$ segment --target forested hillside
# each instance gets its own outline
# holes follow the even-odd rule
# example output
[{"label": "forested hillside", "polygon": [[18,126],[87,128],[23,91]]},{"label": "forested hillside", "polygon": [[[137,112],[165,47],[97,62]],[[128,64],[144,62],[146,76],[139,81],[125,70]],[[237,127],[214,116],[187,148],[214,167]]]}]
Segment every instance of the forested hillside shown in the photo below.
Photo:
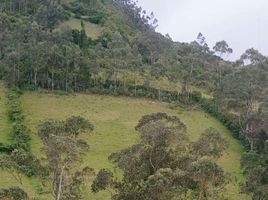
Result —
[{"label": "forested hillside", "polygon": [[[26,179],[38,187],[40,198],[51,199],[86,199],[79,193],[83,190],[84,182],[92,183],[92,192],[111,191],[111,195],[106,194],[98,199],[103,199],[109,196],[114,199],[171,199],[177,197],[181,199],[213,199],[217,198],[238,199],[238,182],[229,179],[225,176],[224,169],[237,177],[241,183],[240,191],[256,200],[268,199],[268,167],[267,163],[268,143],[268,58],[251,47],[236,62],[226,61],[233,50],[224,40],[217,42],[213,48],[209,48],[204,35],[199,33],[195,41],[188,43],[173,42],[169,35],[163,35],[155,31],[158,22],[153,13],[147,13],[134,0],[0,0],[0,77],[5,83],[0,85],[0,108],[7,111],[0,110],[0,129],[3,133],[0,137],[0,148],[1,154],[0,167],[8,171],[22,185],[22,180]],[[45,92],[66,95],[85,93],[119,96],[139,97],[171,103],[175,107],[181,106],[188,109],[201,109],[220,121],[245,148],[238,171],[230,171],[223,165],[218,165],[228,146],[217,130],[211,129],[202,130],[194,140],[188,138],[186,129],[191,129],[193,124],[184,124],[182,116],[170,116],[155,109],[155,114],[143,113],[144,117],[139,115],[140,121],[131,122],[133,130],[135,125],[139,137],[127,142],[128,146],[121,145],[117,148],[110,149],[109,161],[120,168],[120,172],[111,171],[111,167],[106,165],[96,165],[99,173],[95,172],[94,166],[79,168],[90,145],[82,133],[94,133],[95,125],[80,113],[60,116],[56,114],[40,118],[41,122],[28,123],[29,117],[23,115],[30,110],[25,110],[22,93],[30,90],[39,93]],[[36,191],[10,187],[0,191],[0,198],[13,199],[26,199],[35,196]],[[231,193],[235,190],[234,195],[224,196],[224,188]],[[87,187],[90,197],[97,198]],[[8,141],[8,132],[11,132],[12,141]],[[37,143],[32,142],[37,135],[39,139]],[[244,178],[241,174],[240,170],[244,170]],[[174,145],[173,140],[180,141]],[[33,138],[32,131],[37,133]],[[236,186],[231,187],[228,181]],[[243,152],[241,145],[239,153]],[[25,176],[32,177],[28,180]]]}]

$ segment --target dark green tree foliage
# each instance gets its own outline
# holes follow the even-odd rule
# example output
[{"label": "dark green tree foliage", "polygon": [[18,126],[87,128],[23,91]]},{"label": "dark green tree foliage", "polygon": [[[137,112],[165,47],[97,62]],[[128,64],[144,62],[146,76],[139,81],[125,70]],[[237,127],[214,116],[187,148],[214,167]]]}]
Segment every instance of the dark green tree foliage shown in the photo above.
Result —
[{"label": "dark green tree foliage", "polygon": [[[104,24],[107,16],[107,14],[106,14],[102,4],[101,1],[95,0],[90,0],[88,1],[74,1],[69,4],[64,4],[64,7],[65,9],[74,13],[76,18],[81,18],[83,15],[83,19],[84,19],[93,23],[98,24]],[[84,17],[85,15],[86,17],[86,18]]]},{"label": "dark green tree foliage", "polygon": [[136,39],[138,40],[134,43],[136,43],[139,51],[142,56],[143,56],[143,60],[147,63],[151,65],[155,64],[159,59],[160,58],[160,54],[162,53],[172,45],[172,41],[171,41],[160,34],[152,31],[147,31],[143,33]]},{"label": "dark green tree foliage", "polygon": [[141,10],[143,9],[138,5],[138,1],[134,0],[115,0],[111,2],[117,7],[121,9],[130,19],[135,26],[139,29],[143,31],[150,30],[154,30],[158,25],[158,21],[155,17],[153,12],[148,15],[145,10]]},{"label": "dark green tree foliage", "polygon": [[36,19],[40,25],[41,25],[52,30],[52,29],[56,24],[64,19],[64,11],[61,5],[57,3],[59,2],[55,0],[44,0],[46,1],[42,1],[42,5],[39,8],[36,15]]},{"label": "dark green tree foliage", "polygon": [[216,158],[218,158],[222,156],[222,154],[226,149],[228,145],[227,146],[226,140],[222,140],[221,141],[222,137],[218,131],[212,128],[209,128],[203,133],[202,134],[198,140],[192,144],[192,150],[194,154],[199,156],[201,157],[206,156],[210,156]]},{"label": "dark green tree foliage", "polygon": [[266,84],[267,77],[266,73],[258,67],[250,67],[248,66],[233,73],[227,76],[223,79],[222,86],[222,90],[217,92],[222,93],[222,97],[220,96],[222,104],[220,105],[222,109],[233,110],[236,114],[240,124],[240,133],[242,137],[246,139],[249,145],[251,150],[258,150],[262,149],[263,143],[267,137],[264,130],[265,129],[264,125],[266,120],[262,113],[261,113],[255,108],[256,102],[262,102],[264,94],[262,88],[266,88],[267,82]]},{"label": "dark green tree foliage", "polygon": [[8,155],[1,155],[1,167],[4,171],[5,170],[15,178],[18,182],[18,183],[22,184],[21,179],[21,175],[23,174],[29,177],[36,176],[43,176],[47,175],[47,172],[45,168],[41,165],[40,160],[39,160],[34,156],[28,152],[22,149],[15,149]]},{"label": "dark green tree foliage", "polygon": [[87,131],[93,131],[94,128],[92,124],[87,120],[80,116],[73,116],[71,117],[66,119],[65,123],[64,128],[66,132],[71,134],[77,137],[79,133]]},{"label": "dark green tree foliage", "polygon": [[209,160],[203,159],[192,163],[190,171],[193,177],[194,181],[196,181],[199,189],[199,195],[198,199],[209,198],[210,195],[215,199],[220,198],[216,196],[218,195],[209,194],[208,193],[210,187],[215,188],[219,187],[219,186],[223,185],[224,181],[224,172],[222,168],[217,165],[217,164],[212,162]]},{"label": "dark green tree foliage", "polygon": [[[245,184],[243,184],[242,189],[244,193],[253,194],[252,200],[258,200],[267,199],[268,195],[268,159],[267,155],[268,151],[262,154],[258,154],[254,152],[250,151],[252,152],[245,153],[241,159],[241,163],[247,175],[247,180]],[[266,141],[266,147],[268,146]]]},{"label": "dark green tree foliage", "polygon": [[222,40],[223,41],[216,42],[215,47],[214,45],[213,49],[217,55],[218,54],[220,57],[226,54],[228,55],[232,53],[233,53],[233,51],[229,46],[226,41]]},{"label": "dark green tree foliage", "polygon": [[[216,198],[220,198],[217,191],[224,183],[224,172],[212,159],[213,157],[218,158],[226,148],[226,143],[224,139],[220,137],[216,130],[208,129],[202,136],[196,145],[191,144],[186,134],[186,127],[177,117],[169,116],[164,113],[157,113],[144,116],[139,122],[136,128],[140,135],[140,143],[116,153],[112,154],[109,158],[115,161],[123,172],[123,179],[120,181],[114,178],[112,173],[104,169],[99,172],[92,186],[94,192],[108,188],[112,188],[112,199],[131,199],[135,200],[154,199],[156,200],[178,198],[184,198],[190,192],[197,198],[201,199]],[[210,145],[212,149],[208,150],[204,145],[197,145],[204,141],[210,141],[210,144],[214,142],[219,145]],[[198,146],[206,150],[200,151],[194,151],[192,147]],[[213,139],[208,138],[213,136]],[[204,152],[201,154],[198,152]]]},{"label": "dark green tree foliage", "polygon": [[261,64],[265,62],[267,62],[267,58],[261,54],[258,50],[252,48],[247,50],[246,49],[245,53],[242,54],[240,59],[243,63],[245,65],[249,64],[252,65],[257,65]]},{"label": "dark green tree foliage", "polygon": [[18,187],[12,187],[5,189],[1,189],[0,192],[0,199],[7,200],[28,200],[30,199],[25,191]]},{"label": "dark green tree foliage", "polygon": [[14,148],[22,149],[28,151],[29,151],[30,147],[29,146],[30,137],[29,135],[29,131],[24,124],[24,117],[22,111],[21,104],[19,100],[19,93],[14,90],[10,90],[7,94],[8,102],[8,113],[9,119],[12,123],[13,121],[11,132],[10,134],[12,139],[14,142]]},{"label": "dark green tree foliage", "polygon": [[112,184],[113,178],[113,174],[110,170],[106,169],[101,169],[94,180],[92,186],[92,191],[95,192],[100,192],[98,191],[103,190],[107,188]]}]

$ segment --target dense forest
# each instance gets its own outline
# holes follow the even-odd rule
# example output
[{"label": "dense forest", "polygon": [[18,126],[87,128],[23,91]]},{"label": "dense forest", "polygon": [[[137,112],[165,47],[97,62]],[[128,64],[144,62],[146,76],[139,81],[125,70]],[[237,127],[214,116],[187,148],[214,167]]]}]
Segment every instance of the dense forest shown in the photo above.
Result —
[{"label": "dense forest", "polygon": [[[223,169],[217,164],[217,160],[227,148],[228,144],[215,129],[207,129],[196,142],[191,142],[186,133],[187,128],[179,118],[160,113],[143,116],[136,127],[140,139],[139,143],[119,152],[111,152],[109,159],[119,167],[123,175],[121,180],[108,169],[101,169],[97,174],[90,166],[80,170],[76,169],[82,159],[81,153],[91,146],[79,136],[94,131],[94,124],[80,116],[71,116],[63,121],[47,120],[39,124],[37,128],[38,135],[41,139],[46,157],[45,161],[37,159],[31,151],[28,132],[19,97],[23,91],[48,91],[65,94],[72,94],[76,92],[104,94],[119,96],[144,97],[167,102],[178,102],[187,106],[198,106],[216,118],[234,134],[232,135],[245,146],[246,150],[240,161],[246,178],[245,183],[241,184],[241,192],[251,195],[254,200],[268,200],[268,58],[255,49],[249,47],[236,62],[227,61],[228,56],[234,52],[224,40],[218,42],[210,49],[203,34],[199,33],[195,41],[188,43],[173,42],[169,35],[163,35],[155,31],[158,22],[153,13],[148,13],[132,0],[0,0],[0,77],[8,88],[8,116],[13,125],[11,130],[14,141],[12,145],[0,144],[0,167],[9,171],[20,183],[22,175],[39,177],[44,184],[48,184],[54,199],[81,199],[81,185],[91,177],[95,177],[91,189],[95,193],[107,189],[111,192],[111,199],[156,199],[224,199],[222,188],[227,181]],[[4,188],[0,191],[0,199],[29,199],[27,193],[18,187]],[[68,26],[68,22],[74,23],[78,26]],[[170,87],[165,86],[167,81]],[[180,141],[174,144],[173,140]]]}]

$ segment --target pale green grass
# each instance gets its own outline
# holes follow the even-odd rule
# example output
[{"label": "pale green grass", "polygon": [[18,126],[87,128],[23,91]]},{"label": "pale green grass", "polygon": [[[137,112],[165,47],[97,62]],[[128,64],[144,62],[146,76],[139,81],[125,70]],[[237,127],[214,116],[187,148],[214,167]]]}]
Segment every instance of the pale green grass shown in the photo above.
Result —
[{"label": "pale green grass", "polygon": [[8,119],[7,114],[7,107],[6,109],[7,100],[5,96],[5,89],[3,84],[4,83],[0,81],[0,143],[8,144],[12,143],[11,142],[9,135],[11,126],[11,124]]},{"label": "pale green grass", "polygon": [[[88,22],[83,20],[85,27],[85,29],[87,36],[93,39],[97,39],[101,34],[102,30],[102,27],[98,25]],[[73,29],[81,30],[81,20],[79,19],[73,18],[68,19],[70,20],[65,21],[59,25],[59,28],[65,27],[65,26],[69,27]]]},{"label": "pale green grass", "polygon": [[[156,102],[144,99],[138,99],[123,97],[117,97],[93,95],[86,95],[82,94],[76,95],[62,96],[50,94],[39,94],[32,92],[28,92],[21,97],[26,118],[27,124],[32,131],[31,140],[32,151],[38,156],[42,156],[40,149],[42,146],[40,141],[35,133],[36,125],[46,119],[52,118],[55,119],[64,119],[72,115],[80,115],[90,120],[95,126],[94,132],[90,135],[84,134],[83,138],[87,140],[91,147],[90,151],[84,156],[84,166],[88,166],[92,167],[97,171],[101,168],[109,168],[114,169],[114,167],[107,158],[111,153],[134,144],[138,141],[138,134],[135,132],[134,127],[143,115],[156,112],[165,112],[171,115],[177,115],[187,125],[188,129],[189,137],[193,140],[197,139],[198,137],[206,128],[213,127],[219,130],[228,141],[230,145],[228,150],[224,156],[220,159],[219,163],[224,167],[225,171],[230,173],[234,177],[241,181],[243,180],[239,162],[243,149],[239,142],[232,137],[230,132],[223,127],[219,122],[202,111],[194,109],[192,110],[186,110],[181,108],[171,109],[169,105],[165,103]],[[244,196],[239,194],[239,188],[237,183],[228,184],[228,189],[227,193],[230,199],[248,199]],[[91,199],[102,200],[109,199],[109,192],[103,192],[96,195],[91,194],[88,185],[87,197]]]}]

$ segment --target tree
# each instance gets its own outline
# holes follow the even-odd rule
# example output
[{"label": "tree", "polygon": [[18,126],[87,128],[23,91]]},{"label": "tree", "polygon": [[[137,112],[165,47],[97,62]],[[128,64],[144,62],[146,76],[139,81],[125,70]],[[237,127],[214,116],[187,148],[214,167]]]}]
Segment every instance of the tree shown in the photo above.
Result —
[{"label": "tree", "polygon": [[[268,195],[268,186],[267,188],[268,183],[268,179],[267,152],[260,154],[252,151],[247,153],[246,153],[242,156],[241,160],[241,164],[247,176],[247,180],[242,186],[242,191],[247,194],[248,194],[252,193],[253,195],[252,199],[255,200],[267,199]],[[267,141],[266,144],[268,144]]]},{"label": "tree", "polygon": [[209,157],[218,158],[222,156],[222,154],[226,149],[228,145],[227,144],[226,140],[221,140],[221,138],[222,138],[220,134],[216,129],[210,128],[203,132],[197,141],[192,144],[192,150],[194,155],[197,155],[201,157],[207,156]]},{"label": "tree", "polygon": [[260,135],[254,130],[262,123],[260,118],[257,120],[256,116],[258,115],[257,111],[254,106],[257,101],[261,101],[260,97],[262,96],[262,91],[261,86],[262,82],[261,79],[262,73],[259,69],[255,68],[248,67],[237,71],[236,72],[225,77],[223,81],[223,88],[222,93],[225,99],[228,99],[227,106],[229,110],[231,109],[237,112],[237,114],[239,121],[241,130],[241,134],[248,142],[252,151],[255,147],[253,140],[256,140],[255,136]]},{"label": "tree", "polygon": [[89,130],[90,131],[94,129],[90,122],[81,117],[72,117],[64,121],[58,121],[52,120],[46,121],[38,126],[38,134],[42,140],[44,144],[44,150],[46,154],[49,168],[49,174],[51,186],[51,192],[54,196],[55,200],[66,199],[70,199],[67,197],[71,195],[77,199],[82,199],[81,189],[80,185],[83,184],[83,181],[79,181],[85,176],[89,176],[93,174],[93,170],[88,167],[84,168],[82,172],[77,171],[77,167],[82,162],[81,155],[82,151],[80,143],[82,143],[71,137],[75,134],[76,138],[81,131]]},{"label": "tree", "polygon": [[199,33],[197,37],[197,40],[196,40],[198,44],[202,47],[202,52],[205,53],[209,53],[210,51],[210,50],[206,41],[206,40],[205,36],[201,33]]},{"label": "tree", "polygon": [[194,180],[197,182],[199,195],[198,194],[198,199],[208,199],[209,196],[211,196],[216,199],[218,197],[214,196],[213,197],[213,192],[209,195],[208,193],[210,190],[214,190],[220,186],[223,185],[224,181],[224,170],[215,163],[209,160],[203,159],[204,160],[199,160],[195,162],[193,162],[191,166],[191,170],[190,170]]},{"label": "tree", "polygon": [[66,119],[65,124],[65,131],[70,134],[75,136],[76,137],[77,137],[79,133],[87,131],[88,132],[89,132],[93,131],[94,127],[89,121],[80,116],[73,116],[71,117]]},{"label": "tree", "polygon": [[261,54],[258,50],[251,48],[247,50],[246,49],[245,53],[242,54],[240,59],[244,65],[247,64],[253,65],[257,65],[263,63],[267,60],[267,58]]},{"label": "tree", "polygon": [[59,4],[58,4],[56,0],[47,0],[45,1],[44,1],[42,6],[40,6],[37,12],[36,17],[38,23],[47,28],[51,30],[49,31],[52,31],[52,29],[56,24],[64,19],[64,12],[62,6]]},{"label": "tree", "polygon": [[[171,199],[175,198],[182,199],[189,194],[189,191],[193,191],[192,193],[195,199],[200,199],[215,198],[224,185],[224,171],[214,162],[203,158],[208,155],[217,158],[221,155],[224,150],[223,145],[214,145],[208,153],[201,154],[197,151],[189,151],[192,145],[189,140],[186,134],[186,127],[176,116],[170,116],[165,113],[155,113],[150,115],[146,115],[141,118],[135,129],[140,135],[140,142],[133,146],[112,154],[109,158],[116,162],[123,173],[123,179],[120,181],[114,178],[112,173],[104,169],[99,172],[92,186],[92,191],[95,192],[108,188],[112,189],[111,195],[113,199],[146,200],[152,199],[154,200]],[[201,137],[200,142],[205,137],[212,137],[210,144],[214,142],[217,144],[225,144],[225,140],[215,131],[210,131],[209,134]]]},{"label": "tree", "polygon": [[215,47],[214,45],[213,50],[221,57],[223,56],[221,55],[227,54],[227,56],[232,53],[233,53],[233,51],[229,46],[226,41],[222,40],[223,41],[216,42]]}]

